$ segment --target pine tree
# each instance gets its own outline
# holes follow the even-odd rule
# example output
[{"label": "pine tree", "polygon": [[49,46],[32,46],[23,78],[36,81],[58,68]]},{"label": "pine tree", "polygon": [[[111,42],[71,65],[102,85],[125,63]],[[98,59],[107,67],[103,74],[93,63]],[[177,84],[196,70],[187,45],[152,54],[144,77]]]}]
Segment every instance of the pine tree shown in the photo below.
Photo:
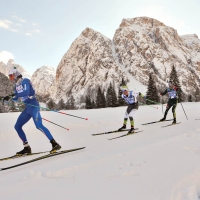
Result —
[{"label": "pine tree", "polygon": [[195,94],[195,101],[198,102],[200,101],[200,90],[197,86]]},{"label": "pine tree", "polygon": [[[160,101],[160,100],[156,86],[153,78],[152,77],[151,73],[149,76],[149,80],[147,92],[146,97],[147,101],[146,101],[147,104],[155,104],[154,102],[161,102]],[[150,101],[147,100],[151,100],[151,101]],[[152,101],[154,101],[152,102],[150,102]]]},{"label": "pine tree", "polygon": [[188,98],[188,102],[192,102],[192,95],[189,95]]},{"label": "pine tree", "polygon": [[181,87],[177,73],[177,72],[174,66],[172,66],[172,69],[170,75],[170,81],[172,81],[173,85],[175,85],[178,89],[177,93],[178,95],[179,102],[182,102],[183,100],[183,94],[181,88]]},{"label": "pine tree", "polygon": [[120,86],[126,85],[126,83],[122,77],[122,80]]},{"label": "pine tree", "polygon": [[91,107],[92,109],[96,108],[96,105],[94,99],[91,103]]},{"label": "pine tree", "polygon": [[115,89],[116,88],[112,87],[112,93],[113,103],[113,107],[117,107],[118,105],[118,101]]},{"label": "pine tree", "polygon": [[76,108],[75,105],[75,100],[73,96],[74,95],[70,95],[69,99],[68,100],[68,106],[70,110],[74,110]]},{"label": "pine tree", "polygon": [[86,97],[86,109],[92,109],[92,103],[89,95],[87,96]]},{"label": "pine tree", "polygon": [[106,101],[107,107],[113,107],[113,102],[112,91],[112,87],[111,82],[107,90],[106,97]]},{"label": "pine tree", "polygon": [[47,103],[47,107],[51,110],[53,110],[55,108],[55,104],[53,100],[51,98]]},{"label": "pine tree", "polygon": [[120,86],[118,90],[118,106],[125,106],[126,104],[126,103],[122,97],[122,93],[121,86],[127,85],[126,84],[123,78],[122,79]]},{"label": "pine tree", "polygon": [[58,104],[58,109],[61,110],[66,108],[65,104],[63,100],[64,99],[61,99]]},{"label": "pine tree", "polygon": [[106,101],[107,107],[116,107],[118,105],[116,93],[114,88],[110,82],[110,86],[108,88],[106,96]]},{"label": "pine tree", "polygon": [[100,87],[99,87],[97,92],[96,101],[96,108],[105,108],[106,106],[106,102],[104,94],[102,92]]}]

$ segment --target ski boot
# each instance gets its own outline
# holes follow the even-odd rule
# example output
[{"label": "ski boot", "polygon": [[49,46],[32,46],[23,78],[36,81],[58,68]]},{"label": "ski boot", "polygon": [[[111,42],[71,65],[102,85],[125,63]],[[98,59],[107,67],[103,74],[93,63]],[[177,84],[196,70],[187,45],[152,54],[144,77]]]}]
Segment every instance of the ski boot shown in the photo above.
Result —
[{"label": "ski boot", "polygon": [[164,118],[160,119],[159,121],[161,122],[166,120],[165,116]]},{"label": "ski boot", "polygon": [[31,147],[28,145],[29,146],[25,146],[24,149],[16,153],[16,155],[20,155],[19,156],[31,154]]},{"label": "ski boot", "polygon": [[131,128],[128,132],[128,134],[136,133],[135,132],[135,130],[133,126],[131,126]]},{"label": "ski boot", "polygon": [[120,131],[126,129],[126,125],[125,124],[120,128],[117,130]]},{"label": "ski boot", "polygon": [[175,117],[172,123],[172,124],[176,124],[176,119]]},{"label": "ski boot", "polygon": [[56,151],[61,149],[61,147],[53,138],[50,142],[52,145],[52,151],[51,149],[50,153],[56,153]]}]

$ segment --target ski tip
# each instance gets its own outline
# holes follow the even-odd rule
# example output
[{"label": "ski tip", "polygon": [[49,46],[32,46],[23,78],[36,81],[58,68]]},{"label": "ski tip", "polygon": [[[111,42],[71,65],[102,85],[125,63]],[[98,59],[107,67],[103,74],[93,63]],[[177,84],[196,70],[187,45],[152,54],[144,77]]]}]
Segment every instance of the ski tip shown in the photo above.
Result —
[{"label": "ski tip", "polygon": [[69,131],[69,128],[67,128],[65,129]]},{"label": "ski tip", "polygon": [[85,118],[85,120],[88,120],[88,118]]},{"label": "ski tip", "polygon": [[0,168],[0,171],[2,171],[2,168]]}]

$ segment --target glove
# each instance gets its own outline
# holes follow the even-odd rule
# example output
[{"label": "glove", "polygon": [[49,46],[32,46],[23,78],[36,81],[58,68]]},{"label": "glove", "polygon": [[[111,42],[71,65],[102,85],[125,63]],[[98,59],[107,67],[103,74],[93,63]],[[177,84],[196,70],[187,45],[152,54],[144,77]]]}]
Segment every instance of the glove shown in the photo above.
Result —
[{"label": "glove", "polygon": [[15,96],[15,94],[11,94],[11,95],[3,97],[3,103],[5,101],[9,101],[11,98]]},{"label": "glove", "polygon": [[3,98],[3,103],[4,101],[8,101],[12,98],[10,96],[6,96],[4,97]]}]

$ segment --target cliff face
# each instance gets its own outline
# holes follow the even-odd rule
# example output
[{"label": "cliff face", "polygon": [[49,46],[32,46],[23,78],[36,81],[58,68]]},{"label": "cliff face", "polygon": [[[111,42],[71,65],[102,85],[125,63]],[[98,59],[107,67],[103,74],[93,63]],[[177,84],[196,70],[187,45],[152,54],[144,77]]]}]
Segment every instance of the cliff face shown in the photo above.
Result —
[{"label": "cliff face", "polygon": [[42,67],[38,69],[34,72],[32,76],[31,81],[33,85],[35,90],[36,90],[37,95],[44,96],[49,93],[49,88],[50,88],[52,84],[55,79],[55,77],[56,73],[54,68],[52,67],[46,66],[42,66]]},{"label": "cliff face", "polygon": [[124,76],[124,72],[116,62],[113,55],[113,45],[111,40],[99,33],[91,29],[87,28],[81,34],[73,43],[70,48],[64,56],[58,66],[56,73],[56,78],[51,89],[51,95],[54,99],[58,99],[57,98],[66,100],[71,93],[77,99],[82,95],[86,95],[87,91],[93,94],[92,91],[97,89],[98,86],[102,86],[102,88],[106,88],[110,82],[118,85],[118,84]]},{"label": "cliff face", "polygon": [[[143,17],[142,18],[124,19],[120,25],[120,28],[117,29],[114,36],[114,42],[115,46],[120,62],[125,68],[125,70],[141,82],[146,85],[148,80],[148,74],[153,71],[154,77],[158,83],[166,82],[169,77],[172,65],[175,65],[176,69],[178,72],[180,81],[184,91],[188,94],[192,89],[194,92],[195,88],[193,85],[199,85],[199,79],[200,73],[199,69],[200,53],[200,41],[197,36],[179,36],[176,30],[170,27],[166,26],[162,23],[154,19]],[[193,83],[190,82],[191,79]]]}]

